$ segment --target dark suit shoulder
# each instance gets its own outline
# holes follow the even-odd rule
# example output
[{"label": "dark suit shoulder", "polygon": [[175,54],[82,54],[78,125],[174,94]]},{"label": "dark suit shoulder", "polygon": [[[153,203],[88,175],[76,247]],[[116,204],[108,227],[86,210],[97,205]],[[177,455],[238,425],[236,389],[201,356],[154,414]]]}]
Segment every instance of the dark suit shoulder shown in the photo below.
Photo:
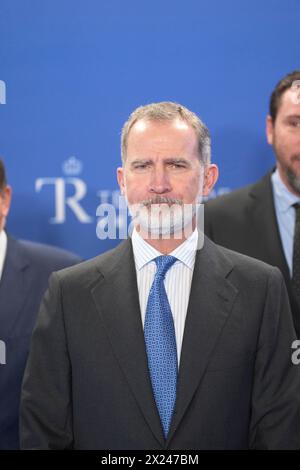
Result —
[{"label": "dark suit shoulder", "polygon": [[247,186],[233,191],[227,194],[208,200],[205,204],[205,213],[227,209],[228,207],[231,211],[233,206],[239,205],[243,205],[246,201],[250,193],[254,186],[253,184]]},{"label": "dark suit shoulder", "polygon": [[233,268],[232,272],[237,276],[242,278],[246,280],[265,280],[271,276],[274,276],[280,279],[284,279],[280,271],[277,267],[272,266],[262,261],[257,259],[224,247],[213,242],[209,239],[209,243],[212,243],[216,248],[220,256],[225,258],[232,264]]},{"label": "dark suit shoulder", "polygon": [[224,214],[224,210],[228,215],[228,213],[232,213],[238,211],[243,211],[250,198],[263,198],[265,199],[267,195],[270,196],[271,188],[271,176],[272,172],[268,172],[267,174],[263,176],[260,180],[254,183],[233,191],[229,193],[207,201],[205,204],[205,214],[209,216],[213,214]]},{"label": "dark suit shoulder", "polygon": [[15,246],[30,262],[32,264],[39,267],[44,268],[50,271],[58,270],[63,268],[69,266],[79,263],[82,259],[80,257],[72,253],[62,249],[45,244],[24,240],[14,240]]},{"label": "dark suit shoulder", "polygon": [[218,249],[224,254],[222,255],[229,257],[232,262],[235,266],[245,266],[248,268],[252,268],[264,271],[269,273],[275,269],[278,269],[262,261],[246,255],[233,250],[227,248],[217,244],[215,244]]},{"label": "dark suit shoulder", "polygon": [[65,284],[82,286],[89,285],[100,277],[117,269],[120,263],[122,263],[123,257],[125,253],[131,250],[131,241],[126,240],[115,248],[99,255],[89,260],[80,263],[80,264],[61,270],[56,273],[60,281]]}]

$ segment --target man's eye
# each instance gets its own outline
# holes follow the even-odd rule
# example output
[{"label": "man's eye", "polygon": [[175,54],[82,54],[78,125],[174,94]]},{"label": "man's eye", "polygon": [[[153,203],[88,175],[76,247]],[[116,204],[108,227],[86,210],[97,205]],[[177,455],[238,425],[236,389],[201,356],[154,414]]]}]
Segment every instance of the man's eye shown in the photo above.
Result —
[{"label": "man's eye", "polygon": [[289,122],[290,126],[297,128],[300,128],[300,120],[293,120]]},{"label": "man's eye", "polygon": [[138,164],[134,165],[134,169],[138,169],[136,170],[142,169],[140,170],[146,169],[149,165],[146,163],[140,163],[142,164]]},{"label": "man's eye", "polygon": [[170,163],[169,167],[170,166],[172,168],[178,169],[182,169],[185,168],[185,165],[181,163],[179,163],[173,162],[175,163]]}]

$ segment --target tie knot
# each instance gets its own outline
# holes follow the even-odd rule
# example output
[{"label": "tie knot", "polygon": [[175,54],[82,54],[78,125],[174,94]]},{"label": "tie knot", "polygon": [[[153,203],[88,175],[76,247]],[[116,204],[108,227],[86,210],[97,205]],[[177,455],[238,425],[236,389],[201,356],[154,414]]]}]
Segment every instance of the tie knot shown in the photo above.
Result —
[{"label": "tie knot", "polygon": [[161,255],[163,256],[159,256],[154,260],[157,266],[157,268],[156,277],[160,277],[164,279],[165,276],[170,267],[177,261],[177,258],[169,255]]}]

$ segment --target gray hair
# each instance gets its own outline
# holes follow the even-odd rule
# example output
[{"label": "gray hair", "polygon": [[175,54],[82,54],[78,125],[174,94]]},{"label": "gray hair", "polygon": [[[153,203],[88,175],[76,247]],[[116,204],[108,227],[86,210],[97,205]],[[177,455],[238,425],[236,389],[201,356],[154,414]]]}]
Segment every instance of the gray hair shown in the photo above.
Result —
[{"label": "gray hair", "polygon": [[211,141],[208,129],[196,114],[180,104],[173,102],[158,102],[139,107],[134,110],[125,123],[122,129],[121,140],[121,153],[123,165],[126,162],[128,137],[131,129],[136,122],[142,119],[150,121],[164,121],[171,122],[178,118],[185,122],[195,130],[198,141],[199,159],[202,164],[209,164],[211,159]]}]

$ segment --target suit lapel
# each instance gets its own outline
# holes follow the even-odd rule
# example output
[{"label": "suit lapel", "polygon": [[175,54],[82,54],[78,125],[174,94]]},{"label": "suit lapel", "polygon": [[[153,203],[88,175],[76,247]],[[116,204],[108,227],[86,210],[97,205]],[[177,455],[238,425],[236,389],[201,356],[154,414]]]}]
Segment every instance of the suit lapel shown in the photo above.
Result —
[{"label": "suit lapel", "polygon": [[[15,330],[14,326],[24,302],[28,293],[30,280],[28,276],[25,276],[25,272],[29,266],[29,261],[26,255],[22,249],[19,242],[8,235],[6,256],[0,285],[0,290],[1,320],[1,333],[7,336],[11,335]],[[2,331],[4,324],[5,326],[5,331]]]},{"label": "suit lapel", "polygon": [[220,334],[231,311],[234,300],[237,294],[237,289],[225,278],[233,267],[226,257],[221,254],[217,255],[215,245],[205,237],[205,244],[203,249],[197,252],[184,334],[180,364],[176,408],[167,441],[164,438],[159,416],[153,395],[149,373],[140,311],[135,269],[131,245],[129,241],[124,242],[111,254],[101,262],[99,269],[102,275],[100,279],[92,289],[92,295],[98,311],[103,321],[115,355],[133,393],[138,405],[155,437],[161,446],[167,447],[182,419],[200,383]]},{"label": "suit lapel", "polygon": [[92,290],[94,301],[103,321],[115,355],[124,374],[141,411],[158,442],[163,446],[164,440],[159,416],[154,399],[149,374],[139,302],[135,268],[131,244],[128,240],[116,248],[113,254],[103,260],[99,269],[102,275],[100,280]]},{"label": "suit lapel", "polygon": [[237,293],[236,288],[226,279],[226,275],[232,270],[232,264],[222,255],[216,257],[216,249],[211,241],[205,238],[204,247],[198,252],[196,257],[189,304],[187,314],[180,362],[176,409],[166,444],[168,446],[186,411],[201,381],[219,336],[230,313]]},{"label": "suit lapel", "polygon": [[[287,286],[290,282],[290,276],[288,266],[285,257],[281,240],[275,209],[271,179],[271,173],[268,173],[263,179],[253,186],[249,193],[249,200],[247,212],[250,222],[250,224],[256,232],[257,242],[256,250],[260,246],[261,254],[260,259],[261,259],[270,264],[279,267],[284,276]],[[255,239],[255,235],[253,233],[253,239]]]},{"label": "suit lapel", "polygon": [[250,197],[249,204],[253,204],[253,209],[254,224],[261,227],[261,240],[265,240],[262,248],[265,254],[260,259],[278,267],[281,271],[284,277],[290,300],[293,316],[295,328],[298,335],[300,331],[300,312],[299,307],[293,295],[289,268],[285,256],[282,243],[276,215],[273,193],[273,189],[271,181],[271,173],[269,173],[258,183],[254,185],[252,191],[249,193]]}]

